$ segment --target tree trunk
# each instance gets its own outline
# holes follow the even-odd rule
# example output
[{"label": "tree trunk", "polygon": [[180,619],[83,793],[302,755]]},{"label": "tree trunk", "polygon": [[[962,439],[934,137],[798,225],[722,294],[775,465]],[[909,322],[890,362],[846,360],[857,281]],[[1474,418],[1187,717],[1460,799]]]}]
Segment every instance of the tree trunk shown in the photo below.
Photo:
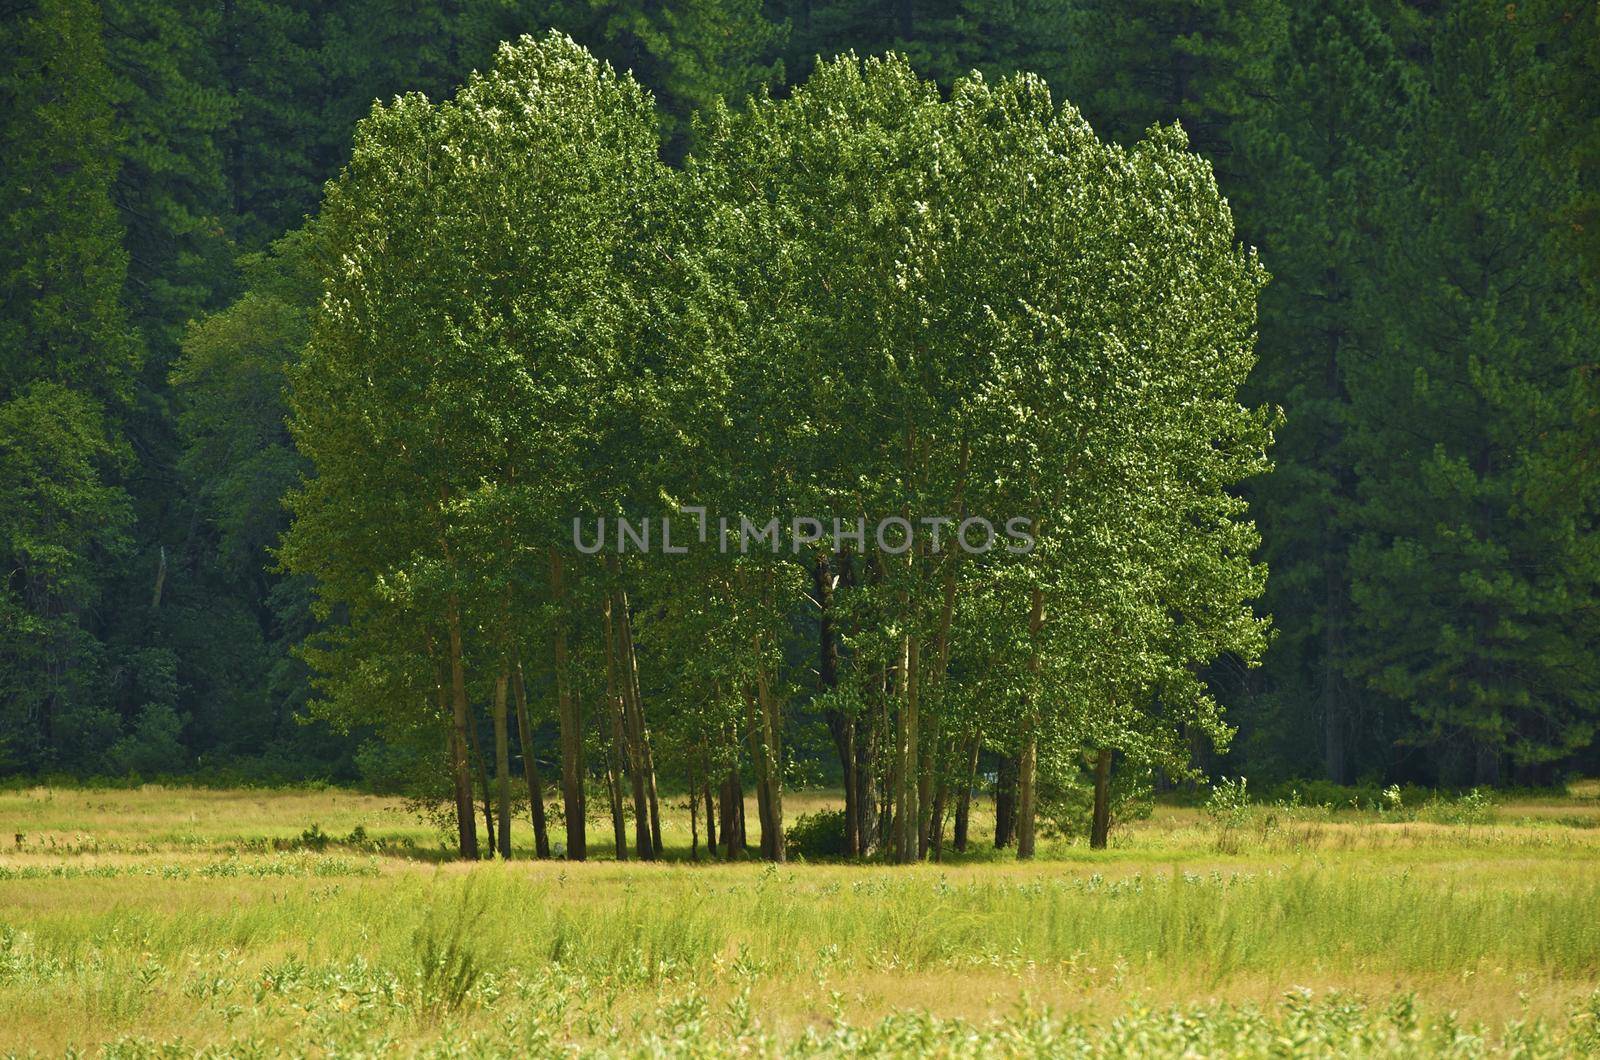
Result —
[{"label": "tree trunk", "polygon": [[653,750],[648,727],[644,731],[644,750],[648,790],[649,810],[652,844],[655,856],[660,857],[663,850],[656,771],[653,756]]},{"label": "tree trunk", "polygon": [[699,842],[698,809],[699,804],[696,792],[697,786],[692,764],[688,770],[687,784],[689,795],[689,809],[691,821],[691,861],[699,861]]},{"label": "tree trunk", "polygon": [[639,675],[636,645],[632,632],[631,613],[626,593],[619,583],[624,653],[624,671],[637,720],[647,793],[652,853],[652,858],[659,858],[663,847],[660,820],[656,771],[649,727],[645,717]]},{"label": "tree trunk", "polygon": [[486,827],[485,836],[490,845],[489,856],[494,856],[496,829],[492,807],[492,792],[486,765],[486,760],[482,752],[475,718],[469,718],[468,730],[472,755],[474,759],[481,786],[482,805]]},{"label": "tree trunk", "polygon": [[1037,759],[1037,737],[1031,719],[1023,738],[1023,745],[1019,763],[1018,801],[1016,830],[1018,859],[1031,859],[1035,853]]},{"label": "tree trunk", "polygon": [[513,680],[520,745],[522,750],[524,775],[529,794],[530,810],[535,836],[536,858],[547,860],[550,856],[548,824],[544,802],[542,778],[536,760],[533,741],[533,731],[522,666],[519,658],[513,657]]},{"label": "tree trunk", "polygon": [[855,721],[855,787],[858,802],[859,854],[864,857],[873,856],[880,848],[880,808],[877,775],[881,744],[881,729],[875,722],[875,712],[870,709],[863,711]]},{"label": "tree trunk", "polygon": [[907,637],[906,662],[906,693],[904,701],[906,716],[905,774],[904,772],[906,818],[903,829],[900,859],[903,863],[913,862],[922,856],[923,841],[921,790],[922,786],[920,744],[920,702],[921,638],[913,634]]},{"label": "tree trunk", "polygon": [[702,743],[702,761],[701,786],[704,800],[708,855],[714,859],[716,855],[717,842],[716,811],[711,782],[711,765],[709,752],[703,740]]},{"label": "tree trunk", "polygon": [[[852,858],[862,852],[860,799],[857,779],[854,718],[838,708],[827,708],[825,717],[841,766],[845,806],[845,853]],[[831,571],[829,553],[821,551],[812,567],[815,598],[818,606],[818,669],[819,687],[824,693],[836,690],[838,682],[838,645],[833,622],[833,599],[834,577]]]},{"label": "tree trunk", "polygon": [[780,863],[786,861],[782,791],[781,711],[769,682],[759,635],[755,644],[757,655],[757,701],[760,707],[760,737],[762,758],[757,780],[765,792],[766,818],[763,822],[763,848],[769,860]]},{"label": "tree trunk", "polygon": [[744,797],[738,767],[736,763],[730,770],[724,782],[721,804],[722,817],[721,828],[726,852],[724,857],[730,861],[747,849],[747,838],[744,819]]},{"label": "tree trunk", "polygon": [[738,795],[736,824],[738,848],[741,852],[748,852],[748,846],[747,811],[741,777],[736,782],[735,789]]},{"label": "tree trunk", "polygon": [[879,794],[879,846],[886,858],[893,856],[896,824],[895,803],[899,789],[898,770],[901,759],[897,719],[891,716],[890,705],[892,695],[894,668],[885,666],[881,676],[880,713],[878,724],[880,753],[884,759],[881,768],[881,790]]},{"label": "tree trunk", "polygon": [[[932,672],[922,683],[933,692],[927,705],[925,752],[921,767],[919,798],[923,814],[919,833],[923,855],[932,847],[937,861],[942,854],[943,825],[948,779],[941,767],[943,760],[941,722],[949,713],[945,702],[951,633],[953,625],[961,550],[956,547],[944,564],[941,609],[933,644]],[[955,499],[955,511],[964,512],[964,497],[967,472],[970,461],[970,446],[963,442]],[[930,791],[936,785],[930,801]]]},{"label": "tree trunk", "polygon": [[510,680],[509,660],[503,658],[500,672],[495,681],[492,720],[495,744],[497,824],[497,850],[503,860],[511,857],[511,820],[510,810],[511,788],[508,713],[508,688]]},{"label": "tree trunk", "polygon": [[[1034,856],[1037,807],[1037,745],[1039,720],[1042,704],[1038,703],[1039,689],[1035,687],[1031,692],[1024,723],[1022,752],[1019,767],[1019,794],[1018,798],[1017,855],[1019,859],[1030,859]],[[1032,592],[1032,602],[1029,623],[1030,638],[1033,642],[1030,670],[1035,677],[1036,686],[1040,665],[1038,638],[1044,622],[1044,601],[1042,589],[1035,587]]]},{"label": "tree trunk", "polygon": [[765,773],[767,758],[763,745],[764,727],[760,715],[760,708],[754,694],[748,690],[745,694],[747,713],[747,728],[750,752],[755,768],[755,789],[760,829],[759,851],[763,859],[771,859],[770,842],[773,830],[768,788]]},{"label": "tree trunk", "polygon": [[1094,796],[1091,827],[1091,840],[1090,844],[1092,849],[1105,849],[1108,842],[1110,816],[1109,789],[1112,761],[1112,751],[1108,749],[1098,751],[1095,763],[1094,784]]},{"label": "tree trunk", "polygon": [[981,743],[981,736],[974,734],[967,743],[967,761],[962,785],[958,794],[954,826],[954,848],[959,853],[965,853],[968,846],[971,796],[975,783]]},{"label": "tree trunk", "polygon": [[606,647],[610,666],[620,693],[626,741],[626,760],[631,788],[635,822],[635,851],[640,860],[653,860],[655,853],[651,828],[642,719],[634,694],[634,682],[631,670],[631,653],[627,635],[627,599],[620,586],[620,566],[614,554],[607,556],[606,563],[612,580],[603,605]]},{"label": "tree trunk", "polygon": [[652,856],[648,803],[644,775],[644,764],[640,746],[641,740],[625,677],[621,672],[619,634],[614,619],[617,609],[616,594],[607,594],[603,611],[608,668],[615,676],[619,694],[624,738],[623,749],[625,766],[631,792],[634,817],[635,853],[642,860],[649,860]]},{"label": "tree trunk", "polygon": [[470,768],[468,757],[468,707],[465,684],[458,598],[453,592],[449,597],[447,614],[453,726],[452,769],[455,788],[460,856],[473,861],[479,857],[474,809],[472,803]]},{"label": "tree trunk", "polygon": [[552,547],[548,551],[550,591],[556,610],[553,644],[562,758],[562,791],[566,838],[566,856],[568,860],[581,861],[586,859],[586,810],[583,786],[581,714],[571,692],[566,621],[564,571],[559,551]]},{"label": "tree trunk", "polygon": [[607,767],[608,792],[613,828],[615,857],[619,862],[627,860],[628,850],[622,781],[622,763],[620,722],[613,714],[613,737],[608,743]]},{"label": "tree trunk", "polygon": [[917,637],[908,633],[902,639],[896,669],[897,682],[896,743],[891,782],[893,797],[893,857],[899,863],[909,863],[915,859],[916,849],[917,790],[915,773],[917,761],[914,722],[915,673],[918,654]]},{"label": "tree trunk", "polygon": [[605,698],[610,734],[607,744],[607,770],[614,836],[615,855],[618,861],[627,861],[628,851],[624,804],[624,779],[628,772],[627,741],[614,647],[614,635],[611,619],[611,605],[609,596],[602,601],[605,672],[606,683]]},{"label": "tree trunk", "polygon": [[995,798],[996,814],[995,849],[1002,849],[1010,845],[1015,840],[1016,828],[1016,807],[1020,762],[1018,756],[1008,754],[1001,757],[998,768]]}]

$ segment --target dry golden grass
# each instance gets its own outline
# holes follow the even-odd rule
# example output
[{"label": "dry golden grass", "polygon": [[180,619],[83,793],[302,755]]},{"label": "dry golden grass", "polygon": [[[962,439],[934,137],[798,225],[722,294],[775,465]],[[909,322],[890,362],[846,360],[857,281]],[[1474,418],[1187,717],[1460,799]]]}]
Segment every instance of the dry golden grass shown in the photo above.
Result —
[{"label": "dry golden grass", "polygon": [[[1451,1011],[1494,1027],[1557,1024],[1593,1000],[1600,978],[1600,830],[1567,821],[1594,814],[1585,797],[1500,804],[1483,824],[1442,824],[1350,812],[1258,812],[1225,836],[1201,810],[1167,806],[1121,830],[1107,852],[1053,840],[1032,864],[995,854],[980,829],[972,856],[936,866],[688,864],[686,818],[674,812],[667,837],[676,860],[662,865],[517,861],[473,866],[437,860],[442,837],[396,801],[340,791],[215,791],[152,787],[130,790],[31,789],[0,793],[0,1004],[0,1050],[54,1052],[140,1037],[247,1053],[251,1038],[296,1052],[440,1048],[478,1041],[483,1052],[538,1051],[534,1042],[581,1043],[608,1052],[651,1033],[707,1049],[743,1042],[748,1053],[791,1048],[803,1033],[893,1024],[907,1013],[1003,1024],[1000,1041],[1020,1041],[1045,1011],[1100,1027],[1132,1006],[1218,1005],[1210,1020],[1246,1028],[1290,990],[1345,991],[1382,1005],[1411,994],[1438,1020]],[[445,991],[428,939],[474,971],[466,998],[439,1017],[430,998]],[[791,816],[832,805],[830,794],[798,792],[785,798]],[[335,841],[318,850],[290,850],[313,824]],[[944,1041],[944,1024],[915,1024],[904,1041]],[[338,842],[360,827],[366,842]]]}]

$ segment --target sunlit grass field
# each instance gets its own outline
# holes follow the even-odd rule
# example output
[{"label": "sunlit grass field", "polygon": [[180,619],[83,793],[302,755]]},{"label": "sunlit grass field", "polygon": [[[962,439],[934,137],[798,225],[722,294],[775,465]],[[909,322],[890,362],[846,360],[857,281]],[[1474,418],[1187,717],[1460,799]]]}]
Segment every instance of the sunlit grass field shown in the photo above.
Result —
[{"label": "sunlit grass field", "polygon": [[[337,790],[29,789],[0,792],[0,1051],[25,1055],[394,1055],[1193,1055],[1600,1055],[1600,798],[1592,785],[1565,796],[1502,802],[1474,814],[1395,814],[1301,806],[1255,807],[1224,822],[1197,809],[1165,806],[1117,831],[1107,852],[1057,839],[1030,865],[993,851],[981,827],[968,858],[915,867],[690,863],[687,813],[671,810],[666,864],[534,862],[528,849],[510,863],[467,866],[446,860],[441,833],[397,801]],[[826,792],[786,795],[789,818],[833,804]],[[591,846],[609,848],[609,822],[591,822]]]}]

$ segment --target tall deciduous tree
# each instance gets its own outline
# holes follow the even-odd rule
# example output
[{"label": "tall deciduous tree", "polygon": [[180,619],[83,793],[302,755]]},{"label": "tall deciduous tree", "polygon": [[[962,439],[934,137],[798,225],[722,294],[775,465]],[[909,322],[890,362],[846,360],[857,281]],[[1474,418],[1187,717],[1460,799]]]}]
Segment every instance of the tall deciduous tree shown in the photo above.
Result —
[{"label": "tall deciduous tree", "polygon": [[[555,35],[503,47],[492,72],[472,78],[454,100],[435,105],[418,96],[403,97],[363,122],[351,164],[330,191],[322,222],[332,267],[305,358],[292,375],[295,438],[317,473],[298,494],[286,552],[291,568],[316,574],[324,609],[337,603],[373,614],[355,629],[395,630],[386,608],[414,614],[414,641],[432,644],[447,678],[461,853],[477,854],[468,752],[473,726],[470,698],[491,688],[501,823],[509,823],[507,690],[523,629],[521,585],[544,584],[553,610],[569,857],[584,856],[582,730],[565,657],[564,585],[558,528],[605,476],[585,463],[622,350],[615,341],[619,317],[607,281],[634,241],[638,201],[647,201],[657,164],[650,99],[631,79],[614,74],[567,38]],[[320,665],[358,665],[362,643],[346,641]],[[509,855],[509,832],[500,830],[499,851]]]}]

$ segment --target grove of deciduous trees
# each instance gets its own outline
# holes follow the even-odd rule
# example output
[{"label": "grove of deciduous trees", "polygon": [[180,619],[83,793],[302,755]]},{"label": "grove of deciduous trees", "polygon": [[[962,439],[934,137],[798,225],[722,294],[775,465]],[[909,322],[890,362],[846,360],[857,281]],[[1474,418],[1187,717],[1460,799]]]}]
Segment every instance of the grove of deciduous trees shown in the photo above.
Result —
[{"label": "grove of deciduous trees", "polygon": [[[900,58],[828,61],[785,97],[714,108],[683,166],[662,166],[647,93],[563,35],[502,46],[492,66],[443,103],[408,94],[368,116],[310,234],[323,277],[304,352],[290,371],[291,432],[311,471],[293,494],[282,563],[313,581],[317,614],[332,621],[310,643],[325,719],[419,733],[449,770],[461,855],[510,854],[512,787],[525,788],[537,826],[543,789],[531,770],[512,776],[513,727],[527,763],[530,683],[549,684],[556,707],[566,857],[586,856],[584,778],[603,764],[618,856],[655,857],[661,849],[659,782],[685,791],[710,847],[735,852],[744,834],[742,776],[754,778],[761,855],[784,859],[785,715],[798,698],[825,712],[846,784],[845,851],[909,861],[940,852],[950,817],[969,805],[980,747],[1016,760],[1016,854],[1034,855],[1042,776],[1054,790],[1089,765],[1096,777],[1092,842],[1105,843],[1111,770],[1189,776],[1191,740],[1229,737],[1199,673],[1222,656],[1254,664],[1268,625],[1251,608],[1266,579],[1236,483],[1265,469],[1273,413],[1237,401],[1254,358],[1255,299],[1265,273],[1239,242],[1207,163],[1170,127],[1126,148],[1102,141],[1036,77],[961,78],[947,97]],[[740,547],[650,551],[625,532],[688,509],[741,520]],[[750,544],[744,524],[772,517],[836,529]],[[993,547],[972,518],[1029,525],[1027,546]],[[573,524],[609,518],[620,536],[597,549],[582,547]],[[479,747],[478,708],[487,707],[493,746]]]}]

